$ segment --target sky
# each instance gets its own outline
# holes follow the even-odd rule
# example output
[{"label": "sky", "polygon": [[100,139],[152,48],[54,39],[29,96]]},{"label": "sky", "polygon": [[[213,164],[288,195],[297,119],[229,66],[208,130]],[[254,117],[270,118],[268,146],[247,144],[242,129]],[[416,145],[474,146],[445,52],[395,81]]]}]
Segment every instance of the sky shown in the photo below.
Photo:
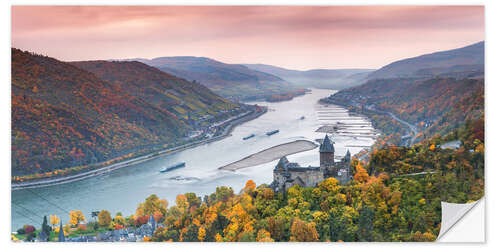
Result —
[{"label": "sky", "polygon": [[484,40],[484,8],[480,6],[12,6],[12,46],[52,57],[65,61],[107,59],[148,58],[167,56],[194,56],[207,57],[227,63],[261,63],[301,70],[312,69],[369,68],[376,69],[394,61],[423,54],[462,47]]}]

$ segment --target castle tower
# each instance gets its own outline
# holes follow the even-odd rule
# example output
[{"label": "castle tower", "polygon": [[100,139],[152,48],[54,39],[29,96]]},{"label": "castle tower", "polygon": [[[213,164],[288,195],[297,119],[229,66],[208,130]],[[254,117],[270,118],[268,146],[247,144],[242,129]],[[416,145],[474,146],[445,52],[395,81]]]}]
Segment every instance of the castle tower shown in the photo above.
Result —
[{"label": "castle tower", "polygon": [[351,158],[351,155],[349,149],[348,149],[344,158],[344,161],[349,162],[350,162]]},{"label": "castle tower", "polygon": [[346,178],[346,182],[347,182],[353,179],[353,177],[351,167],[351,154],[349,150],[348,149],[344,158],[344,162],[345,166],[344,167],[346,170],[347,174]]},{"label": "castle tower", "polygon": [[334,165],[334,147],[327,134],[326,134],[324,139],[319,149],[320,155],[320,168],[324,173],[328,166],[330,166]]},{"label": "castle tower", "polygon": [[60,225],[58,238],[58,242],[65,242],[64,230],[63,229],[62,222],[61,220]]}]

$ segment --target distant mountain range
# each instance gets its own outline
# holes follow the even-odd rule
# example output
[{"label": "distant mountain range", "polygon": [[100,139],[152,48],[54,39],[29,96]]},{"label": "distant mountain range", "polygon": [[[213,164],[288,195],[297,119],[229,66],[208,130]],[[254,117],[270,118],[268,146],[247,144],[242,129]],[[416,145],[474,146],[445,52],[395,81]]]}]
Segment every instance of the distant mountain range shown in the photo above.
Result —
[{"label": "distant mountain range", "polygon": [[300,87],[311,87],[332,89],[336,89],[338,90],[358,85],[362,83],[363,79],[367,77],[370,73],[374,71],[373,69],[316,69],[304,71],[296,70],[292,70],[280,67],[264,64],[243,64],[249,68],[275,75],[283,79]]},{"label": "distant mountain range", "polygon": [[196,81],[209,88],[221,96],[235,100],[248,100],[265,99],[273,95],[293,93],[297,92],[299,88],[284,80],[274,75],[251,69],[243,65],[235,64],[227,64],[209,58],[203,57],[180,56],[178,57],[163,57],[155,58],[150,60],[141,58],[129,59],[141,62],[159,69],[165,72],[190,81]]},{"label": "distant mountain range", "polygon": [[292,70],[270,65],[262,64],[243,64],[251,69],[271,74],[279,77],[286,81],[301,87],[313,87],[335,89],[339,90],[360,85],[370,80],[377,79],[400,78],[431,78],[437,76],[460,78],[467,78],[482,77],[484,74],[484,42],[479,42],[466,47],[423,55],[394,62],[387,65],[377,70],[369,69],[316,69],[304,71]]},{"label": "distant mountain range", "polygon": [[66,63],[52,58],[18,50],[12,48],[12,175],[20,175],[50,172],[57,174],[55,170],[84,165],[103,161],[160,145],[176,143],[197,126],[193,121],[226,119],[239,105],[217,95],[202,85],[184,80],[139,62],[119,62],[97,61]]},{"label": "distant mountain range", "polygon": [[462,78],[469,77],[476,77],[484,75],[484,41],[482,41],[465,47],[423,55],[394,62],[383,67],[369,74],[365,80],[390,78],[411,77],[432,77],[440,75],[444,75],[452,77]]}]

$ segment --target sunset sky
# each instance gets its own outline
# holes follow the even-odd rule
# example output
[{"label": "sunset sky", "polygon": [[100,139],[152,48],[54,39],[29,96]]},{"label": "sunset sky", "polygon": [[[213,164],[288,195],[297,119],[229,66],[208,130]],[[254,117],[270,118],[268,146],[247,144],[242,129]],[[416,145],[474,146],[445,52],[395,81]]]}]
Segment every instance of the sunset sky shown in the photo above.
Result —
[{"label": "sunset sky", "polygon": [[165,56],[205,56],[228,63],[264,63],[294,69],[332,68],[378,68],[396,60],[442,50],[457,48],[484,40],[484,8],[473,6],[451,7],[396,6],[392,7],[372,6],[345,7],[341,6],[315,7],[292,6],[258,7],[234,6],[230,7],[164,6],[131,7],[109,6],[64,7],[16,6],[12,8],[12,46],[17,48],[47,55],[64,61],[101,59],[150,58]]}]

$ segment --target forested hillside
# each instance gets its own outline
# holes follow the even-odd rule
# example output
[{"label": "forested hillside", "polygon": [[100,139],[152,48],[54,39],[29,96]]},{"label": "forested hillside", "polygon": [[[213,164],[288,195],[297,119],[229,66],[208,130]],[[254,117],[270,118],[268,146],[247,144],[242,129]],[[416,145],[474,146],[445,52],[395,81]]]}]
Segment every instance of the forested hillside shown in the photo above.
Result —
[{"label": "forested hillside", "polygon": [[215,116],[219,111],[232,109],[239,106],[215,94],[206,87],[194,82],[189,82],[180,78],[170,75],[158,69],[136,61],[129,62],[89,61],[83,61],[81,62],[71,62],[71,64],[88,71],[94,74],[98,77],[104,80],[117,85],[124,91],[143,100],[153,106],[174,113],[176,117],[188,123],[202,120],[206,116]]},{"label": "forested hillside", "polygon": [[436,133],[443,135],[462,125],[468,120],[475,120],[481,118],[484,114],[484,79],[430,78],[432,79],[395,78],[397,79],[379,79],[370,81],[363,85],[338,92],[323,101],[348,106],[355,111],[366,114],[372,118],[376,127],[388,135],[396,133],[402,134],[407,128],[392,119],[388,112],[418,127],[420,131],[417,138],[430,137]]},{"label": "forested hillside", "polygon": [[[187,112],[198,118],[204,115],[223,118],[230,110],[239,106],[217,96],[203,86],[182,80],[140,63],[80,63],[89,66],[95,64],[95,74],[69,63],[62,62],[52,58],[12,48],[12,176],[31,174],[49,176],[62,174],[69,168],[80,170],[94,163],[100,162],[156,146],[180,141],[195,126],[187,121]],[[104,80],[95,75],[107,76]]]}]

